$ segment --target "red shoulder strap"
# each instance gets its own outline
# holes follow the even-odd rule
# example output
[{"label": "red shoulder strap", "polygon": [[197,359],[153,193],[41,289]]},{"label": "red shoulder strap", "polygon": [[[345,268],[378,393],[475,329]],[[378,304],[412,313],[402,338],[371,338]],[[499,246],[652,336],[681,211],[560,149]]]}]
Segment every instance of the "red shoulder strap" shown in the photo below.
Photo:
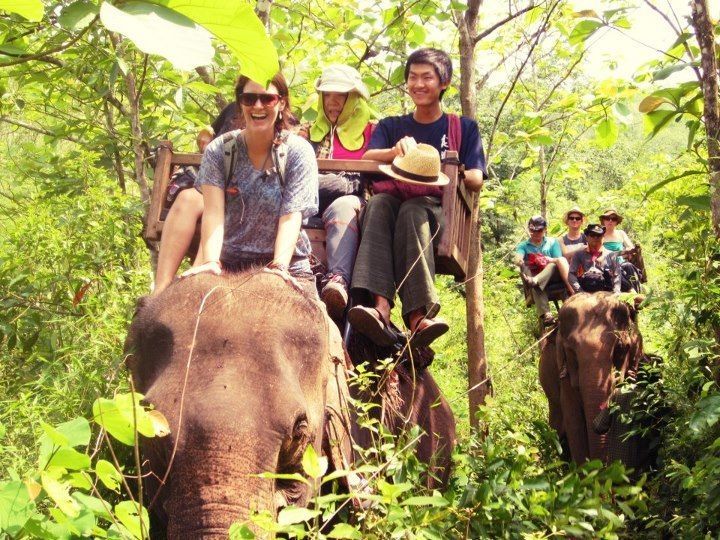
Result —
[{"label": "red shoulder strap", "polygon": [[462,136],[461,131],[461,121],[459,116],[448,112],[448,150],[453,151],[460,152],[461,140]]}]

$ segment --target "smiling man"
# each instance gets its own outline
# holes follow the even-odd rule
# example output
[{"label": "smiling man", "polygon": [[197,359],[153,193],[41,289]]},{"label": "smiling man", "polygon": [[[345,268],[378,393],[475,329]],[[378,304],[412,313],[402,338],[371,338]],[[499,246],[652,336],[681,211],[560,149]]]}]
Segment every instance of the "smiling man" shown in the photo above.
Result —
[{"label": "smiling man", "polygon": [[[408,181],[407,171],[398,171],[398,160],[413,152],[420,142],[434,147],[443,159],[448,150],[458,151],[460,163],[464,166],[464,184],[469,189],[475,191],[481,189],[485,173],[485,161],[478,128],[473,119],[444,113],[440,102],[451,81],[452,65],[449,55],[437,49],[425,48],[410,54],[405,66],[405,78],[407,89],[416,109],[410,114],[385,118],[378,123],[364,158],[393,164],[394,178],[373,183],[373,196],[366,207],[361,224],[362,236],[352,280],[352,290],[365,298],[366,305],[352,308],[347,315],[354,328],[380,345],[391,345],[394,336],[389,330],[389,315],[397,291],[401,299],[403,319],[410,330],[415,346],[426,346],[448,330],[448,324],[435,316],[439,310],[439,299],[434,286],[435,271],[433,245],[439,242],[442,227],[441,190],[439,179],[415,175]],[[405,182],[396,180],[404,174]]]}]

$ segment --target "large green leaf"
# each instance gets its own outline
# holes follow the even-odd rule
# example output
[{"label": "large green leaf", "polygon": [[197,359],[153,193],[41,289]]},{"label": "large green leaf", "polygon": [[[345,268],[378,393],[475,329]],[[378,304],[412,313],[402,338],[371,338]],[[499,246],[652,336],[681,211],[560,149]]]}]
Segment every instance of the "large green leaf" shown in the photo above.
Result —
[{"label": "large green leaf", "polygon": [[122,10],[106,2],[101,5],[100,16],[103,23],[109,30],[119,33],[131,39],[142,52],[164,56],[178,69],[191,70],[199,66],[211,64],[214,52],[208,32],[181,13],[163,6],[142,2],[132,1],[122,4]]},{"label": "large green leaf", "polygon": [[228,46],[231,51],[240,61],[239,71],[258,83],[265,84],[279,71],[279,65],[277,52],[264,27],[254,11],[252,3],[242,0],[158,0],[154,3],[165,6],[184,15],[209,31]]},{"label": "large green leaf", "polygon": [[146,537],[149,526],[149,517],[146,509],[141,506],[141,516],[138,512],[138,508],[137,504],[131,501],[123,501],[116,505],[114,510],[117,517],[133,536],[134,538],[141,539]]},{"label": "large green leaf", "polygon": [[600,21],[587,19],[580,22],[573,28],[568,39],[571,45],[576,45],[581,43],[588,39],[599,28],[604,24]]},{"label": "large green leaf", "polygon": [[16,13],[31,21],[39,21],[42,19],[44,12],[43,4],[41,0],[0,0],[0,10]]},{"label": "large green leaf", "polygon": [[132,393],[117,395],[113,400],[102,398],[97,399],[93,405],[94,420],[104,428],[115,438],[124,444],[133,446],[135,437],[135,420],[137,423],[137,432],[151,438],[155,433],[152,421],[146,413],[143,407],[139,405],[142,395],[136,393],[133,400]]},{"label": "large green leaf", "polygon": [[8,534],[12,537],[20,531],[34,512],[35,506],[29,495],[28,489],[24,483],[20,481],[14,481],[0,484],[0,532],[4,532]]},{"label": "large green leaf", "polygon": [[68,30],[75,31],[84,28],[95,18],[98,13],[98,6],[85,0],[79,0],[64,8],[58,19],[59,24]]},{"label": "large green leaf", "polygon": [[705,172],[701,170],[689,170],[677,175],[673,176],[664,179],[660,181],[655,184],[646,192],[645,197],[646,198],[656,191],[669,184],[675,181],[689,176],[705,174]]},{"label": "large green leaf", "polygon": [[607,148],[613,145],[617,139],[619,130],[616,122],[611,118],[605,118],[596,128],[596,136],[595,140],[597,145],[603,148]]}]

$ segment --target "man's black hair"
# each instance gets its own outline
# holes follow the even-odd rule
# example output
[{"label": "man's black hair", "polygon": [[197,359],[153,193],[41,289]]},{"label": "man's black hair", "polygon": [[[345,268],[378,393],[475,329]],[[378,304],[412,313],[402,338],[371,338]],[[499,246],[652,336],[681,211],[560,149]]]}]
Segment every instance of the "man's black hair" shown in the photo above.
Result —
[{"label": "man's black hair", "polygon": [[[450,83],[452,76],[452,63],[449,55],[444,51],[433,48],[423,48],[417,50],[410,54],[405,64],[404,79],[407,84],[411,65],[414,64],[428,64],[433,66],[441,84]],[[446,90],[441,90],[439,98],[441,100]]]}]

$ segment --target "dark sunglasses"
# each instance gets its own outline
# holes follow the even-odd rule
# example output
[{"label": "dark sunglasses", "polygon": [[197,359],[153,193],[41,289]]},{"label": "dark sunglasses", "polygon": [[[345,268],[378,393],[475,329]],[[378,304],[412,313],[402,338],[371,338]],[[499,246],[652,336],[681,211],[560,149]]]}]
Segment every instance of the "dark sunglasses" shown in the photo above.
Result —
[{"label": "dark sunglasses", "polygon": [[582,221],[583,218],[580,216],[570,216],[566,219],[568,219],[568,221]]},{"label": "dark sunglasses", "polygon": [[280,98],[279,94],[267,93],[241,93],[239,96],[239,100],[242,106],[253,107],[259,99],[263,106],[274,106],[279,102]]},{"label": "dark sunglasses", "polygon": [[610,221],[616,222],[620,219],[616,216],[604,216],[600,219]]}]

